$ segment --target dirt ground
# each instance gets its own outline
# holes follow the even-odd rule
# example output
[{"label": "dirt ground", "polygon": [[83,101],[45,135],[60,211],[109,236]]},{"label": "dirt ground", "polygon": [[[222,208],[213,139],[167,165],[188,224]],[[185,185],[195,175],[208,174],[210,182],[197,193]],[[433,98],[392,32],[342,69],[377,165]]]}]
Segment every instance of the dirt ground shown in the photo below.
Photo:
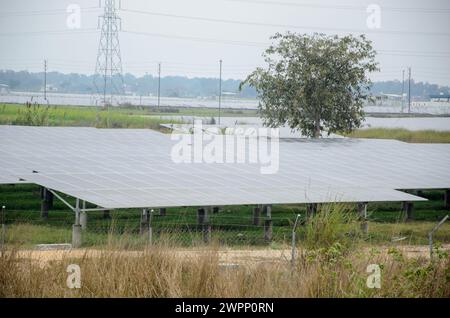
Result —
[{"label": "dirt ground", "polygon": [[[225,265],[242,264],[268,262],[274,262],[286,260],[290,260],[291,250],[285,250],[262,249],[254,250],[246,250],[222,249],[217,251],[219,258],[219,263]],[[68,258],[99,257],[106,251],[95,249],[72,249],[68,250],[49,250],[45,251],[31,250],[22,250],[17,252],[17,255],[22,258],[32,259],[44,264],[50,261],[60,261]],[[193,249],[186,249],[180,250],[174,249],[163,253],[168,253],[184,259],[189,258],[195,258],[208,253],[212,253],[212,250],[203,249],[199,250]],[[113,253],[118,256],[137,257],[143,254],[143,251],[114,251]]]},{"label": "dirt ground", "polygon": [[[291,249],[217,249],[220,264],[226,266],[236,264],[240,265],[262,263],[266,262],[270,263],[272,262],[289,261],[291,258]],[[20,257],[35,260],[43,265],[50,261],[58,261],[69,258],[99,257],[105,250],[93,249],[70,249],[68,250],[49,250],[45,251],[35,250],[21,250],[16,253]],[[420,257],[429,258],[429,247],[425,245],[418,246],[408,245],[396,246],[407,258],[415,258]],[[204,249],[166,249],[165,253],[170,253],[182,258],[197,257],[206,253],[211,253],[212,250]],[[142,255],[143,251],[113,251],[119,256],[135,257]],[[382,253],[386,253],[391,246],[378,246],[374,248]],[[450,244],[447,244],[442,247],[442,250],[450,252]],[[368,252],[373,247],[368,247],[367,250]]]}]

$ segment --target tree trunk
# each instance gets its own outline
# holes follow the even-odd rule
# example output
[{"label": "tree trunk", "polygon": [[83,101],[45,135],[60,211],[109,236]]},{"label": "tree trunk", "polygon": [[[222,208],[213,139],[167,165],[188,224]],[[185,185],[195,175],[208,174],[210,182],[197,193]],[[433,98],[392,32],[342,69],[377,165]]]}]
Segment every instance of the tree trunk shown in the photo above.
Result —
[{"label": "tree trunk", "polygon": [[320,138],[321,136],[320,119],[318,116],[315,121],[314,134],[314,138]]}]

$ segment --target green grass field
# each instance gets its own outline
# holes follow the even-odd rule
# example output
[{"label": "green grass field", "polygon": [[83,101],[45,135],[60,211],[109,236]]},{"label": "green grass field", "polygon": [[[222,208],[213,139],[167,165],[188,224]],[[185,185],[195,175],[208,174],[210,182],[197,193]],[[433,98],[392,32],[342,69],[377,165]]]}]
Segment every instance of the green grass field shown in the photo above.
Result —
[{"label": "green grass field", "polygon": [[[218,115],[218,110],[209,108],[166,107],[139,107],[135,106],[119,107],[112,107],[105,109],[97,107],[79,106],[45,106],[43,105],[27,107],[23,105],[15,104],[0,104],[0,124],[17,125],[50,126],[73,126],[107,128],[148,128],[158,130],[160,123],[177,122],[173,120],[162,119],[158,116],[197,116],[210,117]],[[235,116],[244,117],[256,115],[256,111],[248,110],[225,109],[221,110],[222,116],[232,117]]]},{"label": "green grass field", "polygon": [[390,139],[400,140],[401,141],[413,143],[450,143],[450,132],[445,132],[428,130],[424,131],[411,131],[404,129],[397,129],[375,128],[368,129],[363,129],[357,130],[351,133],[346,135],[347,137],[358,138]]}]

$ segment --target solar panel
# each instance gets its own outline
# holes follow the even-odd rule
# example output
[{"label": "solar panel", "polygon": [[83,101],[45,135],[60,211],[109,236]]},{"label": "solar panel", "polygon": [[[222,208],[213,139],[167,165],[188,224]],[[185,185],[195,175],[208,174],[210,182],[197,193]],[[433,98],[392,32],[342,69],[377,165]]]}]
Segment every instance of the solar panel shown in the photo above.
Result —
[{"label": "solar panel", "polygon": [[279,143],[279,170],[273,174],[262,174],[258,164],[176,163],[171,160],[170,153],[175,142],[167,135],[148,130],[129,130],[109,129],[0,126],[0,181],[21,178],[107,208],[194,206],[247,204],[282,204],[332,202],[414,201],[421,199],[394,189],[431,189],[450,188],[450,145],[434,144],[409,144],[397,141],[336,138],[313,140],[295,139]]}]

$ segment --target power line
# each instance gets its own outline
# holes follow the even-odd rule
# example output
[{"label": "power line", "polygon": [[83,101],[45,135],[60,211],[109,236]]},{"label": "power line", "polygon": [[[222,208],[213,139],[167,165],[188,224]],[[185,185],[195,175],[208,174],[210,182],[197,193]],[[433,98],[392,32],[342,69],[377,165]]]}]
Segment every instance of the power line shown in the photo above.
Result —
[{"label": "power line", "polygon": [[432,51],[420,51],[400,50],[393,50],[389,49],[391,50],[379,50],[377,51],[387,54],[397,55],[395,54],[404,55],[413,54],[430,56],[443,57],[450,57],[450,52],[436,51],[430,52]]},{"label": "power line", "polygon": [[[271,43],[265,42],[254,42],[231,40],[219,39],[198,37],[186,36],[175,35],[155,33],[143,32],[124,30],[124,33],[139,35],[155,37],[194,41],[200,42],[211,43],[229,44],[230,45],[245,46],[260,47],[265,48],[271,45]],[[403,51],[399,50],[395,51],[387,50],[377,50],[377,53],[381,55],[398,56],[426,57],[441,58],[447,58],[450,56],[450,52],[442,52],[442,54],[437,54],[422,52],[415,53],[412,51]]]},{"label": "power line", "polygon": [[395,52],[397,51],[385,50],[376,50],[380,55],[399,56],[404,57],[402,56],[419,57],[427,57],[440,58],[444,58],[448,59],[450,57],[450,53],[436,54],[432,52],[419,52],[415,53],[414,51],[403,51],[406,53]]},{"label": "power line", "polygon": [[[68,13],[66,9],[55,9],[51,10],[41,10],[21,11],[17,11],[1,12],[0,15],[3,18],[11,17],[24,16],[40,16],[55,15],[66,14]],[[92,12],[96,11],[100,8],[98,7],[80,7],[80,9],[83,13],[92,11]]]},{"label": "power line", "polygon": [[[164,38],[168,38],[201,42],[210,43],[217,43],[231,45],[257,47],[267,47],[271,44],[267,42],[258,42],[242,41],[221,39],[207,38],[188,36],[173,35],[165,34],[122,30],[122,32],[130,34],[140,35]],[[92,28],[87,29],[77,30],[47,30],[41,31],[0,33],[0,36],[23,36],[62,35],[72,35],[92,33],[96,33],[98,29]],[[397,50],[376,50],[380,55],[399,56],[423,57],[444,58],[450,57],[450,52],[435,52],[419,51]]]},{"label": "power line", "polygon": [[241,41],[229,40],[225,40],[209,38],[186,36],[173,35],[156,33],[144,32],[134,31],[122,30],[123,33],[155,37],[166,38],[185,40],[201,42],[214,43],[234,45],[243,46],[266,47],[269,45],[268,43],[256,42]]},{"label": "power line", "polygon": [[53,35],[71,35],[97,32],[97,28],[86,28],[86,29],[56,30],[50,30],[34,31],[12,32],[6,32],[0,33],[0,36],[32,36]]},{"label": "power line", "polygon": [[[430,71],[439,71],[448,73],[449,70],[450,72],[450,65],[434,66],[434,65],[432,66],[415,66],[415,69],[420,69]],[[384,66],[383,65],[382,70],[392,70],[396,71],[401,70],[404,68],[397,65],[395,66]],[[445,67],[447,67],[448,71],[445,71]]]},{"label": "power line", "polygon": [[450,33],[444,32],[411,31],[391,30],[367,29],[358,29],[344,28],[330,27],[310,26],[306,25],[300,26],[301,25],[282,24],[268,23],[244,21],[237,20],[221,19],[204,17],[194,16],[190,16],[173,14],[129,9],[121,9],[122,11],[147,15],[167,17],[180,19],[184,19],[208,22],[231,24],[256,26],[265,27],[272,27],[292,29],[313,30],[315,31],[320,30],[344,32],[357,32],[362,33],[383,34],[410,35],[440,36],[450,36]]},{"label": "power line", "polygon": [[[194,69],[200,71],[208,72],[212,72],[217,73],[217,67],[214,67],[212,63],[207,66],[204,65],[200,67],[200,66],[194,64],[178,65],[170,65],[170,62],[167,62],[167,66],[165,63],[165,69],[170,70],[190,70]],[[147,68],[155,63],[141,63],[137,62],[133,63],[128,62],[124,63],[124,68]],[[261,65],[249,65],[245,67],[230,67],[229,70],[227,65],[227,71],[231,71],[236,72],[251,70]]]},{"label": "power line", "polygon": [[[362,6],[342,5],[332,5],[312,3],[303,3],[278,1],[260,0],[224,0],[230,2],[237,2],[254,4],[261,5],[270,5],[285,6],[306,7],[322,9],[331,9],[348,10],[352,10],[365,11],[366,7]],[[397,12],[405,12],[428,13],[442,13],[442,14],[450,12],[450,8],[424,8],[402,7],[396,7],[382,6],[382,10]]]}]

